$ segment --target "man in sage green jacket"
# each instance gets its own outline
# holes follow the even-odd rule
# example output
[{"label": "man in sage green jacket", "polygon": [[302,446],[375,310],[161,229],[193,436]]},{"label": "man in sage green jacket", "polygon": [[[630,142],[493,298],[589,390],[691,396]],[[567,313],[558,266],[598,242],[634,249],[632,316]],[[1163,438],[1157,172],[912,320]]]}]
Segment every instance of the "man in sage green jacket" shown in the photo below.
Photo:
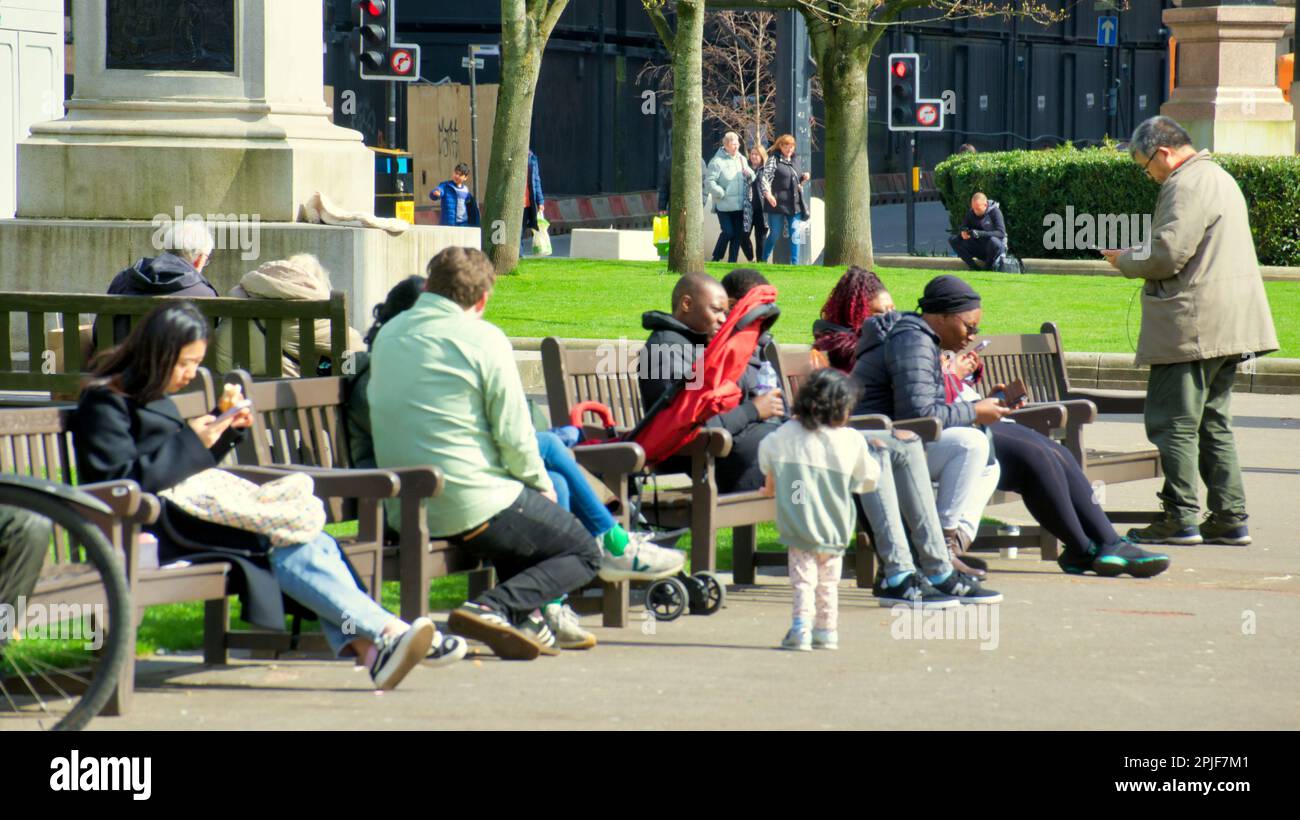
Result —
[{"label": "man in sage green jacket", "polygon": [[[389,321],[375,339],[370,360],[369,398],[376,461],[380,468],[436,464],[443,470],[443,492],[427,501],[429,533],[492,560],[501,583],[450,614],[450,631],[485,643],[501,658],[530,660],[549,650],[555,639],[536,610],[591,581],[600,567],[601,553],[594,539],[574,516],[556,503],[556,494],[541,458],[510,341],[499,328],[481,319],[495,281],[491,261],[478,249],[447,247],[430,261],[426,286],[414,306]],[[397,510],[389,507],[389,522],[398,526]]]},{"label": "man in sage green jacket", "polygon": [[[1144,278],[1142,320],[1136,363],[1151,365],[1144,415],[1148,437],[1160,451],[1166,479],[1159,496],[1164,511],[1152,526],[1129,531],[1130,539],[1148,543],[1249,545],[1244,489],[1231,426],[1230,397],[1237,366],[1279,347],[1257,260],[1245,199],[1235,180],[1203,151],[1197,153],[1186,130],[1167,117],[1155,117],[1140,124],[1129,145],[1133,158],[1161,187],[1148,243],[1139,250],[1104,251],[1107,260],[1129,278]],[[1197,468],[1208,489],[1208,517],[1198,524]]]}]

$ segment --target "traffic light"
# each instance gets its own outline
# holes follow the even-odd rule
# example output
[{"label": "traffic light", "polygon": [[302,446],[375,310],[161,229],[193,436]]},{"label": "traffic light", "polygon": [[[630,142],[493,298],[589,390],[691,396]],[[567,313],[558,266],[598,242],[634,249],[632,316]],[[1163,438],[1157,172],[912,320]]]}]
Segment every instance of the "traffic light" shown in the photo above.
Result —
[{"label": "traffic light", "polygon": [[920,70],[920,55],[916,53],[895,53],[888,56],[888,90],[887,94],[888,128],[892,131],[943,131],[943,101],[938,99],[925,99],[920,96],[919,78]]},{"label": "traffic light", "polygon": [[353,34],[353,48],[360,66],[360,76],[364,79],[396,81],[413,81],[419,78],[419,46],[393,43],[396,30],[396,0],[354,0],[354,19],[358,22]]}]

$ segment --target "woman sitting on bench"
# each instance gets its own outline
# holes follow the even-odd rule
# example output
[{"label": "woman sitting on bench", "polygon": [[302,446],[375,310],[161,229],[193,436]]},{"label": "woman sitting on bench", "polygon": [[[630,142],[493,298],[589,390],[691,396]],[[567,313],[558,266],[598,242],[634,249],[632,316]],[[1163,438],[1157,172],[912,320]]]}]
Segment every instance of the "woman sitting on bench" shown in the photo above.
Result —
[{"label": "woman sitting on bench", "polygon": [[[148,493],[161,493],[204,471],[216,467],[254,421],[248,407],[223,418],[207,415],[185,422],[169,395],[182,391],[194,378],[208,346],[208,322],[191,302],[177,302],[151,310],[121,345],[100,354],[92,363],[93,376],[83,389],[73,426],[81,482],[131,479]],[[166,500],[158,524],[147,529],[157,537],[162,564],[182,558],[193,562],[230,561],[237,569],[247,590],[244,618],[264,628],[283,630],[285,609],[282,594],[318,618],[332,650],[339,656],[354,655],[368,666],[377,689],[392,689],[425,657],[438,634],[431,621],[422,617],[408,625],[385,610],[365,593],[337,543],[325,532],[303,545],[271,547],[267,536],[200,520]],[[436,651],[464,654],[464,642],[452,638],[453,647],[439,641]]]},{"label": "woman sitting on bench", "polygon": [[[1029,427],[1001,419],[1014,408],[993,397],[981,399],[976,391],[960,387],[979,364],[978,354],[962,352],[977,336],[982,315],[981,297],[964,281],[954,276],[939,276],[929,282],[919,303],[919,315],[893,313],[870,319],[863,326],[853,376],[866,389],[855,413],[882,413],[896,419],[935,415],[935,407],[950,405],[948,425],[986,427],[991,437],[994,453],[1001,466],[997,489],[1019,493],[1032,516],[1065,545],[1057,564],[1069,574],[1091,571],[1106,576],[1152,577],[1168,568],[1168,556],[1143,550],[1117,533],[1093,496],[1093,488],[1076,460],[1063,446]],[[957,354],[951,367],[955,378],[945,379],[941,350]]]}]

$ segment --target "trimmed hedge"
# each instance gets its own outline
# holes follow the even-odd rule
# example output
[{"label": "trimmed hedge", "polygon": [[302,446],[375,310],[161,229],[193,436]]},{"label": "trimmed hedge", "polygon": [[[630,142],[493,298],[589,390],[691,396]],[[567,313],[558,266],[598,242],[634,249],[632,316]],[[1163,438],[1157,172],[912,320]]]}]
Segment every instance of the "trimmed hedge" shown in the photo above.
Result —
[{"label": "trimmed hedge", "polygon": [[[1153,214],[1159,188],[1126,153],[1109,146],[1079,150],[1067,145],[1048,150],[999,152],[955,155],[936,166],[934,178],[955,228],[969,209],[969,200],[974,191],[983,191],[1001,204],[1007,224],[1011,252],[1021,258],[1100,258],[1095,250],[1044,248],[1045,217],[1055,214],[1064,218],[1070,205],[1075,214]],[[1300,156],[1256,156],[1221,154],[1213,159],[1236,179],[1248,203],[1250,223],[1261,265],[1300,266]]]}]

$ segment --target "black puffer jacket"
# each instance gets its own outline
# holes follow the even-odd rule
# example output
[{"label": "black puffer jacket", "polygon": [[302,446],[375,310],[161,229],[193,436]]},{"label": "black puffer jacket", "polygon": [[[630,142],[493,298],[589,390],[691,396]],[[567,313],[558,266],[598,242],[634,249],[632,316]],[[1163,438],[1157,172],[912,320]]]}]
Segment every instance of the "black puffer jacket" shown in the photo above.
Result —
[{"label": "black puffer jacket", "polygon": [[[643,406],[647,411],[678,380],[690,377],[695,359],[708,344],[708,338],[692,330],[671,315],[660,311],[648,311],[643,314],[643,327],[651,332],[642,355],[638,380]],[[751,401],[742,400],[738,407],[709,419],[705,427],[722,427],[734,436],[748,426],[760,421],[757,408]],[[756,386],[761,359],[757,353],[751,359],[738,385],[747,399]],[[762,349],[764,342],[761,338],[758,349]]]},{"label": "black puffer jacket", "polygon": [[897,420],[929,416],[937,417],[945,428],[972,425],[975,420],[974,404],[964,401],[947,404],[940,358],[940,339],[918,314],[903,314],[896,311],[869,320],[862,326],[855,364],[851,376],[863,387],[862,397],[854,410],[855,414],[883,414]]}]

